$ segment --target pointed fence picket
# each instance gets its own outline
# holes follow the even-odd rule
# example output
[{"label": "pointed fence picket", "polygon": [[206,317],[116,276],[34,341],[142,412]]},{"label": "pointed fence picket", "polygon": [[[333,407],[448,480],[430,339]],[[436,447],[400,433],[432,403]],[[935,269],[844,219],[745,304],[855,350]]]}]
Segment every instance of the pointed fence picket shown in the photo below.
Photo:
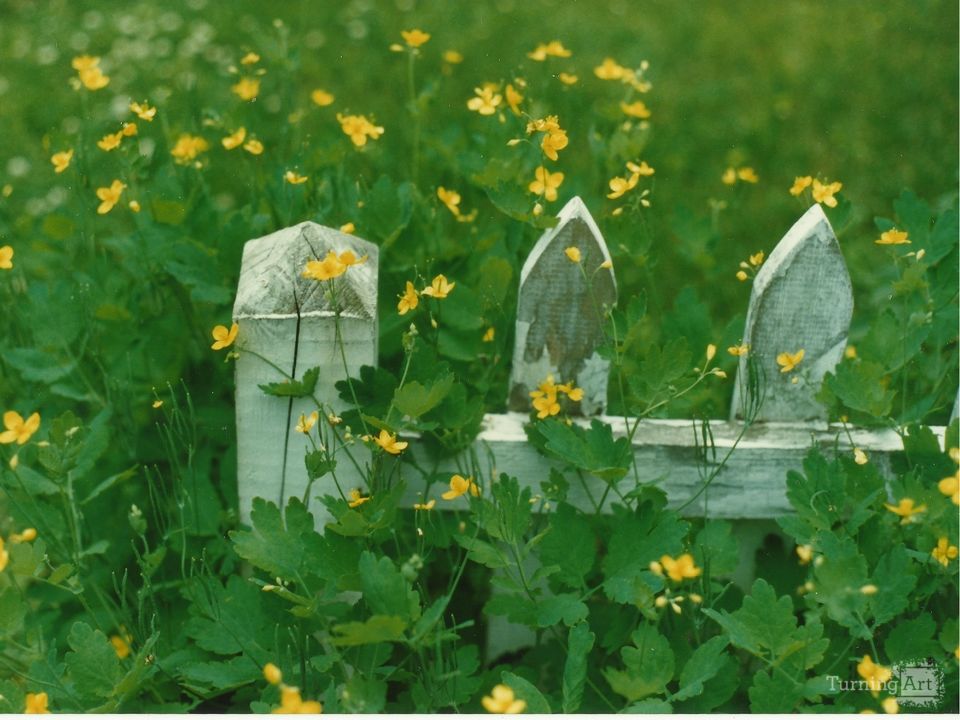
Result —
[{"label": "pointed fence picket", "polygon": [[[735,519],[769,519],[791,513],[784,484],[787,471],[799,469],[811,445],[863,450],[875,462],[883,464],[903,447],[897,432],[828,425],[816,397],[823,378],[842,358],[852,311],[850,280],[835,235],[818,204],[801,217],[772,252],[755,279],[743,337],[753,368],[741,357],[729,420],[709,423],[718,459],[742,434],[745,402],[760,384],[765,398],[757,415],[706,492],[702,492],[704,463],[699,423],[686,420],[641,420],[631,448],[643,481],[656,483],[685,515]],[[238,479],[241,517],[247,521],[253,496],[282,502],[308,486],[303,459],[306,439],[294,429],[300,414],[315,409],[312,400],[265,396],[258,385],[283,380],[283,372],[299,379],[308,367],[322,368],[314,397],[336,409],[344,405],[333,388],[334,382],[377,362],[377,247],[359,238],[307,222],[246,243],[234,314],[240,328],[241,353],[237,363]],[[542,456],[528,441],[522,425],[529,421],[530,391],[552,373],[556,382],[572,382],[586,391],[573,421],[588,426],[588,416],[605,411],[608,364],[596,352],[603,335],[603,309],[618,301],[614,269],[599,267],[611,257],[598,228],[580,198],[573,198],[559,214],[557,225],[542,236],[524,265],[520,283],[514,362],[506,414],[487,414],[471,455],[480,462],[481,483],[490,483],[504,470],[537,493],[552,467],[563,469],[562,463]],[[332,305],[324,284],[300,277],[307,260],[348,249],[369,259],[336,280],[341,303],[339,339]],[[590,511],[595,499],[605,495],[606,480],[584,474],[582,483],[571,484],[567,502]],[[337,468],[342,487],[364,487],[358,467],[343,463]],[[776,356],[801,349],[806,353],[796,372],[782,373]],[[626,434],[625,419],[600,415],[618,437]],[[467,464],[457,458],[441,461],[435,472],[456,472]],[[320,479],[312,495],[334,493],[330,478]],[[425,502],[421,489],[410,487],[405,503]],[[572,263],[563,252],[568,246],[580,249],[581,264]],[[465,497],[436,506],[447,509],[466,508]],[[313,505],[321,527],[327,518]],[[630,476],[622,481],[625,489],[635,481]]]}]

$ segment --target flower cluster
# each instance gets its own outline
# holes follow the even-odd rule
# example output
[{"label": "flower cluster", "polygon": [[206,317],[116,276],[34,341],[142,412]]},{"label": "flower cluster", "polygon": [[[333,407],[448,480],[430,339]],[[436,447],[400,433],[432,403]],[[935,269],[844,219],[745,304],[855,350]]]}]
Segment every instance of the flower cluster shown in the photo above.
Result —
[{"label": "flower cluster", "polygon": [[376,125],[363,115],[345,115],[337,112],[336,117],[341,126],[342,131],[350,138],[352,143],[357,147],[362,147],[366,145],[368,139],[377,140],[385,131],[384,127]]},{"label": "flower cluster", "polygon": [[754,184],[758,182],[759,178],[752,167],[740,167],[738,168],[728,167],[724,172],[721,178],[722,183],[726,185],[734,185],[739,181]]},{"label": "flower cluster", "polygon": [[[638,163],[630,161],[625,166],[629,173],[626,177],[618,176],[611,179],[608,184],[610,191],[607,195],[607,199],[619,199],[636,187],[641,177],[648,177],[655,174],[655,169],[644,160]],[[651,190],[645,189],[640,193],[639,202],[644,207],[650,207],[648,196]],[[618,214],[623,209],[619,208],[613,214]]]},{"label": "flower cluster", "polygon": [[653,86],[643,77],[649,67],[648,61],[644,60],[636,70],[624,67],[612,58],[606,57],[600,65],[594,68],[594,75],[601,80],[616,80],[629,85],[638,92],[647,93]]},{"label": "flower cluster", "polygon": [[79,84],[89,90],[95,91],[106,87],[109,83],[110,79],[103,72],[99,66],[100,58],[95,56],[84,55],[73,58],[72,62],[72,66],[78,73]]},{"label": "flower cluster", "polygon": [[796,177],[794,183],[789,191],[792,196],[801,196],[809,187],[813,201],[827,206],[833,208],[837,206],[838,202],[835,196],[843,187],[842,183],[838,181],[827,183],[811,176],[804,176],[800,177]]},{"label": "flower cluster", "polygon": [[763,251],[759,251],[749,256],[747,261],[741,261],[738,268],[740,268],[736,274],[736,278],[742,282],[746,281],[749,277],[754,277],[764,261],[765,257]]},{"label": "flower cluster", "polygon": [[273,709],[274,714],[322,714],[322,704],[316,701],[303,701],[298,687],[284,685],[282,671],[272,663],[267,663],[263,668],[263,675],[266,681],[272,685],[278,686],[280,691],[280,707]]},{"label": "flower cluster", "polygon": [[477,217],[477,211],[475,208],[470,214],[463,214],[459,207],[461,200],[461,196],[459,192],[447,189],[440,185],[437,190],[437,197],[459,222],[471,222]]},{"label": "flower cluster", "polygon": [[537,412],[537,418],[542,419],[556,415],[560,412],[561,408],[558,399],[561,394],[567,396],[572,402],[580,402],[583,397],[583,390],[571,384],[556,384],[552,375],[548,375],[546,379],[539,385],[538,389],[530,392],[533,407]]},{"label": "flower cluster", "polygon": [[322,260],[309,260],[301,276],[319,281],[326,281],[343,275],[350,266],[362,264],[368,259],[366,255],[359,258],[350,250],[346,250],[338,254],[331,249]]}]

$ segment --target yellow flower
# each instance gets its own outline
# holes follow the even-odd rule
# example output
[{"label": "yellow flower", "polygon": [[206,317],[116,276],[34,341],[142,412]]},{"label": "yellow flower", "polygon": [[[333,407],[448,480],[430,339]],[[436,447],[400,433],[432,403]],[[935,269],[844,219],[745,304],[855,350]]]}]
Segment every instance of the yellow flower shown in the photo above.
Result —
[{"label": "yellow flower", "polygon": [[300,174],[292,170],[287,170],[283,177],[286,182],[293,185],[303,184],[309,180],[309,176],[300,175]]},{"label": "yellow flower", "polygon": [[622,80],[632,74],[630,70],[620,65],[611,58],[608,57],[603,60],[602,64],[594,69],[594,74],[599,78],[605,80]]},{"label": "yellow flower", "polygon": [[346,234],[353,234],[356,230],[356,225],[352,222],[347,222],[340,226],[339,230]]},{"label": "yellow flower", "polygon": [[237,336],[239,328],[237,323],[233,323],[229,330],[223,325],[218,325],[213,328],[211,334],[215,342],[211,345],[211,349],[218,351],[227,347],[233,344]]},{"label": "yellow flower", "polygon": [[136,200],[131,200],[128,204],[129,209],[134,213],[138,213],[141,211],[141,207],[140,203]]},{"label": "yellow flower", "polygon": [[612,269],[613,265],[612,260],[605,260],[598,266],[602,269]]},{"label": "yellow flower", "polygon": [[897,701],[895,697],[886,697],[881,703],[882,708],[886,714],[899,714],[899,706]]},{"label": "yellow flower", "polygon": [[795,550],[801,565],[805,565],[809,564],[813,556],[813,547],[810,545],[798,545]]},{"label": "yellow flower", "polygon": [[318,411],[314,411],[309,415],[301,414],[298,422],[295,428],[297,431],[303,434],[308,434],[312,428],[313,428],[319,417]]},{"label": "yellow flower", "polygon": [[401,36],[409,47],[414,48],[418,48],[430,40],[431,35],[419,29],[401,31]]},{"label": "yellow flower", "polygon": [[259,62],[261,58],[257,53],[252,52],[248,52],[239,62],[243,65],[248,65],[255,64]]},{"label": "yellow flower", "polygon": [[202,152],[208,150],[209,146],[207,142],[204,138],[184,133],[179,136],[174,146],[171,150],[171,154],[178,164],[188,164],[194,160]]},{"label": "yellow flower", "polygon": [[905,525],[914,522],[913,516],[923,512],[927,509],[925,505],[920,505],[915,507],[915,501],[910,498],[901,498],[897,505],[892,505],[887,503],[883,504],[886,509],[902,518],[901,524]]},{"label": "yellow flower", "polygon": [[79,72],[84,70],[88,70],[98,66],[100,61],[100,57],[85,55],[74,57],[71,62],[72,67]]},{"label": "yellow flower", "polygon": [[163,406],[164,402],[163,400],[155,400],[152,404],[152,408],[154,409],[158,409]]},{"label": "yellow flower", "polygon": [[154,107],[150,107],[146,100],[144,103],[130,102],[129,109],[141,119],[148,122],[152,122],[158,110]]},{"label": "yellow flower", "polygon": [[936,546],[931,552],[932,557],[945,567],[949,565],[950,560],[957,558],[958,554],[958,548],[950,544],[948,537],[940,537]]},{"label": "yellow flower", "polygon": [[509,686],[502,684],[498,684],[492,690],[490,696],[484,696],[481,700],[484,709],[491,713],[502,714],[518,714],[523,712],[527,707],[526,701],[516,698],[514,692]]},{"label": "yellow flower", "polygon": [[119,131],[105,136],[96,143],[98,147],[105,151],[110,151],[120,146],[123,136],[123,131]]},{"label": "yellow flower", "polygon": [[[557,394],[559,389],[554,382],[552,375],[548,375],[546,379],[539,385],[538,389],[529,393],[532,400],[532,406],[537,412],[537,418],[542,419],[558,414],[561,408],[557,400]],[[568,250],[576,250],[576,248],[568,248]]]},{"label": "yellow flower", "polygon": [[453,215],[458,216],[460,215],[459,205],[461,201],[461,197],[459,193],[453,190],[448,190],[441,186],[437,190],[437,195],[440,200],[448,209]]},{"label": "yellow flower", "polygon": [[412,282],[406,281],[405,289],[399,300],[397,307],[399,315],[404,315],[411,310],[415,309],[419,303],[419,296]]},{"label": "yellow flower", "polygon": [[883,686],[892,676],[890,669],[875,663],[869,655],[865,655],[862,660],[857,666],[857,671],[861,678],[868,682],[868,687],[873,691],[879,691]]},{"label": "yellow flower", "polygon": [[246,137],[246,131],[244,127],[241,127],[221,140],[223,147],[229,150],[239,147],[244,141]]},{"label": "yellow flower", "polygon": [[621,177],[614,177],[609,182],[609,186],[612,191],[606,195],[610,199],[616,199],[622,196],[637,185],[639,178],[639,174],[633,173],[629,179]]},{"label": "yellow flower", "polygon": [[249,153],[256,156],[262,154],[263,150],[263,144],[259,140],[255,139],[250,139],[243,145],[243,149]]},{"label": "yellow flower", "polygon": [[804,190],[812,184],[813,180],[812,176],[796,176],[792,186],[789,190],[790,194],[794,196],[798,196],[804,192]]},{"label": "yellow flower", "polygon": [[126,185],[116,178],[109,187],[101,187],[96,190],[96,195],[102,201],[97,209],[97,214],[107,214],[119,201],[120,197]]},{"label": "yellow flower", "polygon": [[541,43],[532,51],[527,54],[529,58],[538,62],[543,62],[548,57],[556,57],[567,58],[572,55],[571,51],[565,48],[560,41],[556,40],[547,43]]},{"label": "yellow flower", "polygon": [[741,167],[736,172],[737,178],[742,181],[754,184],[758,182],[759,179],[752,167]]},{"label": "yellow flower", "polygon": [[273,714],[322,714],[322,704],[316,701],[303,701],[298,688],[289,686],[282,686],[280,690],[281,694],[281,705],[272,711]]},{"label": "yellow flower", "polygon": [[953,504],[960,505],[960,469],[955,474],[944,478],[938,482],[938,489],[942,494],[951,498]]},{"label": "yellow flower", "polygon": [[396,455],[400,454],[403,450],[407,448],[408,443],[404,441],[397,441],[396,435],[389,433],[386,429],[382,429],[377,437],[373,438],[374,442],[385,451],[391,454]]},{"label": "yellow flower", "polygon": [[[0,573],[7,567],[9,560],[9,552],[5,549],[5,545],[4,541],[2,537],[0,537]],[[15,464],[11,466],[11,469],[17,469]],[[17,459],[19,455],[14,455],[13,459]]]},{"label": "yellow flower", "polygon": [[451,64],[458,64],[463,62],[463,55],[459,52],[453,49],[444,51],[442,58],[443,57],[444,62]]},{"label": "yellow flower", "polygon": [[231,91],[244,101],[250,101],[255,99],[259,93],[260,87],[260,80],[256,78],[244,77],[231,87]]},{"label": "yellow flower", "polygon": [[272,663],[267,663],[263,668],[263,675],[265,680],[272,685],[279,685],[282,681],[282,673],[279,667]]},{"label": "yellow flower", "polygon": [[64,172],[69,166],[74,153],[73,149],[69,149],[69,150],[58,152],[51,156],[50,160],[58,174]]},{"label": "yellow flower", "polygon": [[742,282],[747,280],[748,278],[748,274],[742,270],[741,270],[736,273],[736,278],[740,281]]},{"label": "yellow flower", "polygon": [[368,138],[376,140],[384,133],[384,128],[380,126],[375,125],[364,116],[360,115],[343,115],[338,113],[336,117],[341,126],[342,131],[349,136],[354,145],[358,147],[363,147],[366,143]]},{"label": "yellow flower", "polygon": [[487,343],[493,342],[495,338],[495,328],[491,326],[487,329],[482,337],[482,342]]},{"label": "yellow flower", "polygon": [[716,345],[710,343],[707,347],[705,353],[706,360],[708,363],[715,357],[716,353]]},{"label": "yellow flower", "polygon": [[414,503],[413,507],[415,510],[428,511],[432,510],[436,504],[436,499],[432,499],[425,503]]},{"label": "yellow flower", "polygon": [[131,123],[123,123],[121,130],[121,134],[126,137],[131,137],[137,135],[138,131],[138,127],[135,123],[129,122]]},{"label": "yellow flower", "polygon": [[348,495],[349,497],[348,506],[352,509],[358,507],[371,499],[369,496],[363,496],[359,488],[351,489]]},{"label": "yellow flower", "polygon": [[562,72],[557,75],[557,77],[563,84],[568,85],[572,85],[577,83],[579,78],[576,74]]},{"label": "yellow flower", "polygon": [[737,357],[742,356],[748,353],[749,349],[749,345],[745,344],[740,344],[742,345],[728,347],[727,349],[729,354]]},{"label": "yellow flower", "polygon": [[581,254],[580,250],[576,247],[567,247],[564,251],[565,255],[571,262],[576,263],[581,263]]},{"label": "yellow flower", "polygon": [[855,346],[851,344],[846,347],[844,351],[844,356],[849,359],[857,359],[857,350]]},{"label": "yellow flower", "polygon": [[24,445],[39,428],[41,421],[39,413],[35,412],[25,420],[20,414],[14,411],[6,411],[3,416],[4,432],[0,433],[0,444],[10,444],[15,442],[20,445]]},{"label": "yellow flower", "polygon": [[780,372],[785,373],[790,372],[797,367],[804,357],[805,353],[805,349],[800,349],[793,353],[785,352],[777,354],[776,361],[781,367]]},{"label": "yellow flower", "polygon": [[621,110],[628,116],[643,119],[647,119],[651,117],[651,112],[643,101],[638,100],[632,103],[621,102],[620,105]]},{"label": "yellow flower", "polygon": [[48,705],[48,697],[46,692],[38,693],[27,693],[25,699],[25,707],[24,714],[49,714]]},{"label": "yellow flower", "polygon": [[564,173],[560,172],[551,173],[541,166],[535,169],[535,179],[528,186],[529,191],[537,195],[542,195],[546,200],[551,202],[556,200],[558,196],[557,190],[562,183],[564,178]]},{"label": "yellow flower", "polygon": [[455,287],[456,283],[449,283],[444,275],[440,274],[433,279],[431,285],[421,290],[421,295],[429,296],[438,299],[445,299]]},{"label": "yellow flower", "polygon": [[520,115],[521,111],[519,105],[525,97],[517,91],[512,84],[507,84],[504,91],[507,103],[511,110],[516,115]]},{"label": "yellow flower", "polygon": [[483,115],[487,116],[495,114],[497,107],[502,103],[502,96],[496,92],[496,85],[488,83],[482,87],[474,88],[475,97],[469,99],[466,106],[471,110]]},{"label": "yellow flower", "polygon": [[647,161],[641,161],[639,165],[631,161],[626,163],[626,167],[632,174],[640,176],[651,176],[655,173],[655,169],[648,165]]},{"label": "yellow flower", "polygon": [[875,244],[882,245],[892,245],[911,244],[906,231],[897,230],[895,227],[881,234],[879,239],[875,240]]},{"label": "yellow flower", "polygon": [[879,589],[876,585],[872,584],[867,584],[860,587],[860,593],[869,596],[871,596],[877,593]]},{"label": "yellow flower", "polygon": [[109,83],[109,77],[105,75],[97,65],[77,71],[79,78],[82,85],[89,90],[98,90],[106,87]]},{"label": "yellow flower", "polygon": [[754,267],[758,267],[764,262],[764,252],[760,251],[757,253],[749,256],[748,260],[750,265]]},{"label": "yellow flower", "polygon": [[11,534],[9,539],[11,543],[31,542],[37,538],[37,532],[35,528],[28,527],[24,529],[22,533],[15,533]]},{"label": "yellow flower", "polygon": [[322,89],[318,88],[312,91],[310,96],[312,101],[318,106],[323,107],[331,105],[335,100],[334,95]]},{"label": "yellow flower", "polygon": [[735,169],[729,166],[724,172],[721,178],[722,183],[728,185],[734,185],[737,178]]},{"label": "yellow flower", "polygon": [[583,390],[580,388],[575,388],[572,383],[570,384],[558,384],[556,387],[557,391],[566,394],[571,401],[578,402],[583,399]]},{"label": "yellow flower", "polygon": [[558,151],[568,146],[568,139],[565,130],[557,129],[549,132],[544,136],[541,144],[541,148],[546,156],[555,162],[558,158]]},{"label": "yellow flower", "polygon": [[442,494],[441,497],[446,500],[453,500],[465,494],[469,493],[475,497],[479,496],[480,492],[478,487],[471,477],[465,478],[458,474],[454,474],[449,481],[449,485],[450,489]]},{"label": "yellow flower", "polygon": [[0,270],[9,270],[13,268],[12,259],[14,255],[14,250],[10,245],[0,247]]},{"label": "yellow flower", "polygon": [[325,281],[338,277],[346,272],[348,265],[343,262],[332,249],[327,254],[323,260],[312,260],[308,262],[301,276],[320,281]]},{"label": "yellow flower", "polygon": [[663,568],[671,579],[676,582],[680,582],[685,579],[692,579],[697,577],[702,573],[702,569],[696,567],[692,555],[686,553],[675,559],[667,555],[661,557],[660,562]]},{"label": "yellow flower", "polygon": [[867,464],[869,461],[868,457],[862,449],[858,448],[854,448],[854,460],[856,464],[861,465]]},{"label": "yellow flower", "polygon": [[114,649],[116,656],[121,660],[127,658],[131,653],[131,648],[129,642],[130,635],[126,635],[126,638],[119,635],[112,635],[109,640]]},{"label": "yellow flower", "polygon": [[817,203],[821,203],[832,208],[837,206],[837,201],[834,195],[842,189],[842,183],[837,181],[827,184],[822,183],[817,179],[812,180],[812,197]]}]

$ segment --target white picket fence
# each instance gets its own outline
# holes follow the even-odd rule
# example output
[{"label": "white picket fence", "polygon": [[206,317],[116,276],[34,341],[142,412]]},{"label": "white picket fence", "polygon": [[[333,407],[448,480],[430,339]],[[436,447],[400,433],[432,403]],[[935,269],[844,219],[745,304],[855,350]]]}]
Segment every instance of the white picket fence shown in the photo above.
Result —
[{"label": "white picket fence", "polygon": [[[792,512],[786,497],[786,471],[799,468],[811,444],[860,450],[881,466],[903,446],[897,432],[827,425],[824,408],[815,399],[823,378],[842,358],[853,308],[851,283],[835,234],[819,205],[812,206],[788,231],[755,276],[742,340],[765,377],[765,399],[757,417],[706,492],[702,492],[704,460],[695,426],[688,420],[643,420],[632,442],[635,459],[645,481],[656,482],[686,515],[744,519],[774,518]],[[344,408],[333,384],[377,362],[378,247],[352,235],[307,222],[246,243],[234,312],[241,353],[236,365],[236,400],[240,517],[248,521],[252,499],[259,496],[284,505],[291,495],[303,495],[308,479],[303,459],[308,440],[294,428],[300,416],[317,409],[313,399],[266,396],[257,386],[285,380],[278,368],[297,380],[311,367],[321,368],[315,397],[331,408]],[[500,470],[508,472],[537,494],[551,467],[563,466],[537,453],[522,430],[530,411],[529,392],[549,375],[585,389],[580,408],[584,416],[599,413],[619,437],[625,434],[624,418],[604,416],[609,366],[595,351],[604,336],[597,306],[618,301],[614,268],[592,272],[610,257],[605,242],[581,199],[575,197],[560,211],[558,224],[539,238],[521,272],[508,414],[488,414],[471,456],[480,461],[483,482],[492,482]],[[307,261],[347,250],[369,258],[337,279],[339,324],[322,283],[301,276]],[[746,357],[741,357],[729,419],[710,423],[718,458],[723,456],[741,433],[741,385],[747,369]],[[567,501],[587,511],[603,493],[608,481],[586,475],[584,484],[571,484]],[[366,487],[361,474],[353,464],[341,461],[336,472],[342,488]],[[782,373],[776,361],[777,354],[805,350],[800,372]],[[580,249],[582,266],[593,275],[592,289],[563,251],[570,246]],[[413,473],[409,473],[408,504],[426,501]],[[336,494],[330,476],[317,481],[311,495]],[[452,458],[436,469],[456,472],[467,465],[462,458]],[[352,449],[362,468],[370,454],[359,442]],[[438,503],[437,509],[463,509],[466,498]],[[310,504],[320,526],[329,518],[318,502]],[[620,482],[630,490],[635,481],[630,474]],[[407,452],[419,453],[415,439]]]}]

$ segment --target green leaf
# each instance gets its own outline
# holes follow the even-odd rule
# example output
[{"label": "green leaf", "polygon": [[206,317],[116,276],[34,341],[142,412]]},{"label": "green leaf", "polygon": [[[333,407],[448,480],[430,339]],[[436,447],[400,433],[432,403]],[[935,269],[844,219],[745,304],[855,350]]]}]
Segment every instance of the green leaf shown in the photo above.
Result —
[{"label": "green leaf", "polygon": [[23,627],[23,622],[26,615],[26,609],[20,594],[16,588],[9,586],[0,591],[0,637],[11,637],[20,631]]},{"label": "green leaf", "polygon": [[329,455],[328,451],[324,449],[319,449],[306,453],[305,458],[305,465],[309,480],[316,480],[334,471],[337,465],[337,461]]},{"label": "green leaf", "polygon": [[341,699],[345,712],[360,714],[374,714],[382,712],[386,704],[387,683],[379,678],[369,677],[361,673],[355,673],[347,682],[342,692]]},{"label": "green leaf", "polygon": [[760,670],[754,675],[753,680],[748,692],[751,711],[755,713],[784,713],[791,712],[803,698],[803,685],[797,685],[776,673],[772,673],[766,670]]},{"label": "green leaf", "polygon": [[712,520],[707,522],[702,530],[697,534],[692,547],[693,553],[697,566],[709,571],[710,577],[727,576],[734,572],[738,566],[740,558],[739,545],[732,533],[733,527],[731,523],[721,520]]},{"label": "green leaf", "polygon": [[672,705],[664,700],[657,698],[649,698],[629,705],[623,712],[629,714],[670,714],[674,711]]},{"label": "green leaf", "polygon": [[213,661],[188,663],[178,666],[177,675],[191,687],[206,692],[215,691],[220,692],[236,688],[262,680],[262,671],[258,664],[245,656],[235,656],[225,661]]},{"label": "green leaf", "polygon": [[937,627],[931,613],[925,612],[915,618],[898,622],[891,631],[884,644],[884,649],[890,662],[894,663],[901,661],[916,660],[930,657],[937,658],[940,654],[940,648],[934,638]]},{"label": "green leaf", "polygon": [[113,692],[115,686],[122,674],[121,667],[115,651],[105,635],[98,630],[93,630],[87,623],[77,622],[71,628],[67,641],[72,651],[66,653],[65,663],[77,691],[81,696],[89,698],[93,697],[108,698]]},{"label": "green leaf", "polygon": [[773,587],[762,578],[758,578],[754,583],[750,594],[744,598],[741,608],[733,613],[706,608],[702,611],[709,617],[719,623],[727,633],[732,644],[753,654],[760,655],[766,650],[770,650],[776,657],[789,650],[794,641],[793,634],[797,628],[796,619],[793,612],[793,604],[789,596],[777,598]]},{"label": "green leaf", "polygon": [[46,384],[50,384],[67,376],[72,373],[76,366],[76,362],[60,358],[38,349],[28,348],[15,348],[4,351],[4,359],[10,366],[19,371],[22,377],[26,380]]},{"label": "green leaf", "polygon": [[684,700],[701,694],[704,690],[704,684],[715,676],[723,666],[723,660],[727,656],[724,651],[728,644],[727,638],[720,636],[712,638],[696,649],[685,665],[680,675],[679,682],[679,689],[672,697],[677,701]]},{"label": "green leaf", "polygon": [[551,418],[535,424],[533,431],[541,435],[545,442],[545,449],[549,455],[605,480],[617,481],[626,475],[631,462],[629,441],[625,437],[614,440],[611,427],[597,419],[592,419],[589,431],[577,425],[569,426],[558,420]]},{"label": "green leaf", "polygon": [[393,400],[395,408],[404,415],[414,418],[418,418],[428,412],[441,403],[444,398],[450,391],[454,383],[454,377],[451,373],[443,376],[426,386],[416,381],[409,381],[395,391]]},{"label": "green leaf", "polygon": [[363,622],[350,622],[336,625],[332,628],[336,635],[333,644],[341,646],[351,646],[389,642],[403,642],[407,623],[403,618],[395,616],[374,615]]},{"label": "green leaf", "polygon": [[396,377],[385,369],[365,365],[360,368],[360,377],[336,382],[335,387],[339,394],[340,399],[351,406],[358,406],[363,408],[363,412],[373,417],[383,417],[386,413],[398,384]]},{"label": "green leaf", "polygon": [[849,629],[858,637],[866,639],[872,635],[861,620],[868,597],[859,591],[867,582],[867,564],[854,541],[850,538],[840,537],[833,533],[824,531],[815,538],[815,546],[822,554],[822,559],[815,569],[815,589],[811,594],[816,601],[824,605],[829,617]]},{"label": "green leaf", "polygon": [[690,367],[691,359],[686,338],[680,337],[669,341],[662,348],[654,343],[648,345],[644,356],[637,367],[637,371],[628,377],[628,383],[638,405],[637,412],[642,411],[645,407],[666,395],[674,383],[687,373]]},{"label": "green leaf", "polygon": [[509,560],[491,544],[473,537],[464,535],[454,535],[453,538],[455,542],[468,551],[468,559],[489,568],[494,569],[506,567],[511,564]]},{"label": "green leaf", "polygon": [[552,712],[548,701],[534,685],[525,679],[509,671],[501,671],[501,682],[511,688],[518,699],[524,700],[527,704],[525,712],[529,714],[548,714]]},{"label": "green leaf", "polygon": [[542,598],[537,604],[537,626],[542,628],[553,627],[561,621],[570,628],[588,617],[588,608],[575,594],[563,593]]},{"label": "green leaf", "polygon": [[501,473],[499,480],[492,485],[492,495],[496,511],[492,516],[486,515],[483,520],[483,527],[491,536],[502,539],[509,544],[520,544],[530,524],[532,508],[530,501],[531,491],[529,487],[520,489],[518,479]]},{"label": "green leaf", "polygon": [[596,556],[596,539],[586,518],[569,504],[562,502],[549,518],[549,531],[539,543],[540,560],[544,566],[555,565],[560,568],[554,577],[559,582],[573,589],[583,589],[583,578],[593,567]]},{"label": "green leaf", "polygon": [[382,175],[366,194],[361,208],[359,223],[361,227],[368,228],[373,237],[384,242],[392,242],[409,223],[412,215],[416,190],[412,183],[404,182],[397,185],[388,175]]},{"label": "green leaf", "polygon": [[389,557],[382,557],[378,560],[374,554],[364,550],[360,557],[359,570],[364,602],[376,614],[400,617],[406,621],[416,621],[420,615],[419,595],[413,590]]},{"label": "green leaf", "polygon": [[895,392],[886,389],[886,370],[879,363],[865,360],[857,360],[852,362],[842,362],[836,369],[836,374],[827,373],[824,379],[824,384],[834,396],[840,400],[846,408],[864,413],[873,418],[884,418],[890,413]]},{"label": "green leaf", "polygon": [[251,514],[252,531],[234,531],[229,534],[240,557],[273,576],[285,579],[295,579],[302,569],[310,571],[307,537],[316,535],[313,517],[298,498],[292,497],[289,501],[283,518],[277,505],[260,498],[254,498]]},{"label": "green leaf", "polygon": [[804,475],[792,470],[787,472],[787,497],[799,517],[807,522],[813,529],[828,528],[840,517],[839,508],[843,507],[845,500],[845,476],[842,466],[836,462],[830,464],[816,448],[809,451],[803,462]]},{"label": "green leaf", "polygon": [[960,644],[960,622],[955,618],[951,618],[944,623],[938,636],[941,648],[949,653],[953,653]]},{"label": "green leaf", "polygon": [[309,397],[313,395],[319,376],[320,370],[319,366],[306,370],[300,380],[288,380],[283,382],[262,384],[258,386],[264,393],[271,396],[296,398]]},{"label": "green leaf", "polygon": [[867,599],[874,619],[875,626],[879,626],[893,619],[906,609],[909,604],[912,592],[917,582],[917,574],[916,563],[910,560],[904,547],[897,545],[879,560],[873,574],[872,580],[878,591]]},{"label": "green leaf", "polygon": [[627,646],[621,649],[621,655],[626,669],[603,668],[603,674],[614,691],[632,702],[664,691],[668,682],[672,679],[674,668],[674,655],[668,641],[653,625],[644,623],[634,631],[632,638],[633,646]]},{"label": "green leaf", "polygon": [[569,629],[567,644],[567,656],[565,661],[562,682],[562,713],[575,713],[579,708],[581,703],[588,669],[587,663],[589,654],[594,645],[595,635],[591,632],[588,623],[579,623]]}]

